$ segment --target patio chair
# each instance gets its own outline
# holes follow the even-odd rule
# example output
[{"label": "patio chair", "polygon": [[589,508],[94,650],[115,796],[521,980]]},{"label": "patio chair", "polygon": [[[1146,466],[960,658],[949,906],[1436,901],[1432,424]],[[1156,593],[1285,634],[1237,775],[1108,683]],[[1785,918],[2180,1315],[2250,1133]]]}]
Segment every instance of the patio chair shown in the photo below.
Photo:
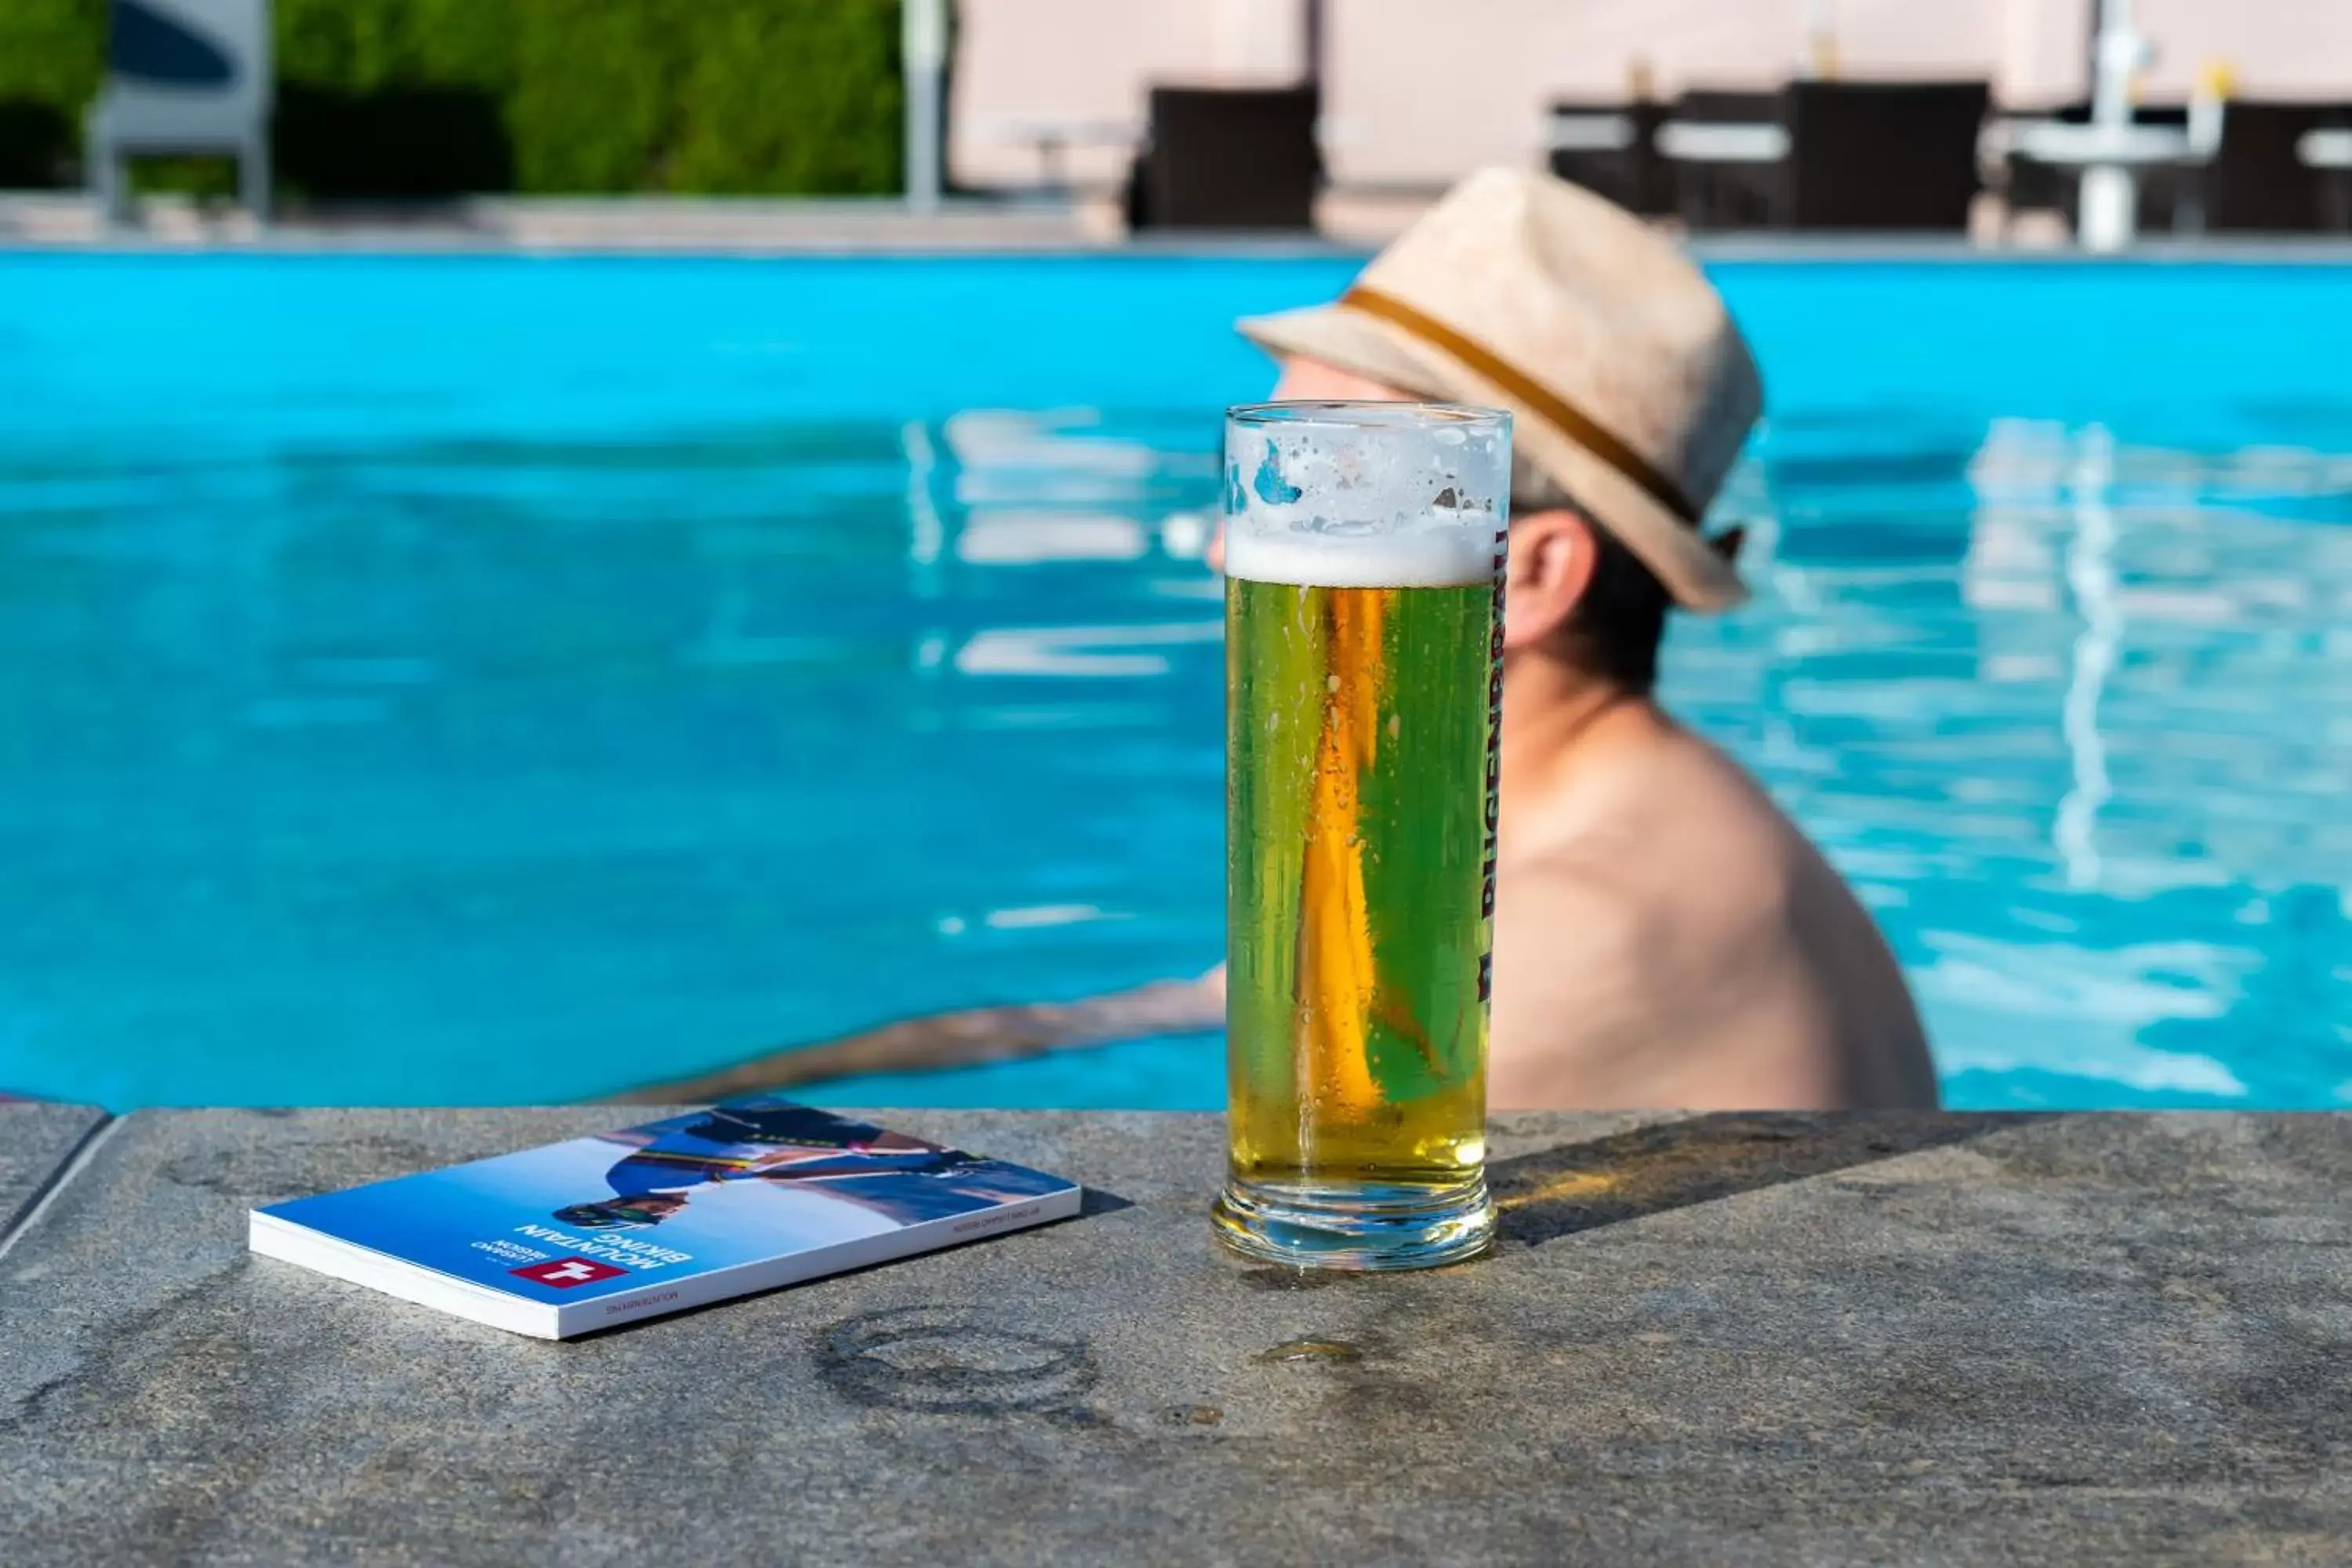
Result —
[{"label": "patio chair", "polygon": [[238,161],[241,200],[257,216],[267,217],[269,194],[268,126],[273,98],[269,0],[110,0],[107,77],[87,122],[88,160],[93,189],[110,222],[123,215],[128,187],[124,161],[131,155],[226,153]]},{"label": "patio chair", "polygon": [[1975,80],[1941,82],[1800,81],[1786,89],[1785,111],[1790,147],[1782,202],[1774,214],[1781,226],[1803,229],[1968,231],[1971,204],[1980,185],[1977,149],[1990,99],[1989,83]]},{"label": "patio chair", "polygon": [[1320,94],[1311,86],[1274,89],[1214,89],[1153,87],[1150,94],[1148,142],[1131,175],[1128,201],[1131,227],[1234,230],[1307,230],[1312,227],[1312,204],[1323,174],[1316,133]]},{"label": "patio chair", "polygon": [[1649,100],[1614,101],[1555,100],[1550,106],[1552,116],[1622,120],[1632,132],[1622,147],[1552,147],[1548,161],[1551,174],[1590,190],[1632,212],[1647,216],[1670,216],[1676,210],[1674,169],[1656,151],[1656,130],[1665,118],[1665,106]]},{"label": "patio chair", "polygon": [[[1666,160],[1673,205],[1688,228],[1715,229],[1765,226],[1771,223],[1782,180],[1779,164],[1717,163],[1682,160]],[[1705,124],[1780,124],[1783,111],[1781,95],[1775,91],[1700,89],[1685,91],[1674,101],[1666,120]]]},{"label": "patio chair", "polygon": [[2328,231],[2342,223],[2326,173],[2305,164],[2298,147],[2311,131],[2352,126],[2352,104],[2234,100],[2224,108],[2220,145],[2205,174],[2205,226],[2211,232],[2302,234]]}]

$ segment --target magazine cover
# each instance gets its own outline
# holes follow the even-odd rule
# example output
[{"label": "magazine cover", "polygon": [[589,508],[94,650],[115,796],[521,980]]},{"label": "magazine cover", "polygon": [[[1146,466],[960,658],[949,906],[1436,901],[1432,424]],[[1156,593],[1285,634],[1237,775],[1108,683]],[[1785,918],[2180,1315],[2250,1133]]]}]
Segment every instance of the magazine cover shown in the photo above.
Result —
[{"label": "magazine cover", "polygon": [[1077,1212],[1079,1188],[1066,1180],[782,1100],[760,1096],[652,1123],[270,1206],[252,1214],[253,1250],[518,1331],[558,1338],[1066,1216]]}]

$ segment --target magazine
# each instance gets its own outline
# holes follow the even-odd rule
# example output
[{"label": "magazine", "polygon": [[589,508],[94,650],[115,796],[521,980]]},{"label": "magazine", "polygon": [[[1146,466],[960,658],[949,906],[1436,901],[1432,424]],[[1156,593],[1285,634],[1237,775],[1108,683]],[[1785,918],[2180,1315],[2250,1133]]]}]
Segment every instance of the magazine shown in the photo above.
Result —
[{"label": "magazine", "polygon": [[248,1234],[253,1251],[511,1331],[556,1340],[1075,1215],[1081,1190],[1070,1181],[772,1097],[751,1097],[646,1124],[254,1210]]}]

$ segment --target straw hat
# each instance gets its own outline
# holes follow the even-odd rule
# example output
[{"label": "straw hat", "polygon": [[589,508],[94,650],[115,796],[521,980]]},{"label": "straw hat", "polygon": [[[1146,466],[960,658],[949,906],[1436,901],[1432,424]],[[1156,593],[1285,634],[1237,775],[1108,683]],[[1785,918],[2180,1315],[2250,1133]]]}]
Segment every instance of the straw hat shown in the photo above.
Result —
[{"label": "straw hat", "polygon": [[1747,345],[1713,287],[1675,244],[1612,204],[1564,182],[1529,172],[1490,168],[1465,180],[1370,264],[1337,303],[1239,321],[1241,332],[1274,354],[1302,356],[1377,380],[1410,395],[1506,407],[1514,414],[1514,447],[1643,561],[1685,607],[1717,611],[1743,601],[1747,592],[1731,563],[1737,534],[1710,542],[1698,525],[1761,409],[1761,380]]}]

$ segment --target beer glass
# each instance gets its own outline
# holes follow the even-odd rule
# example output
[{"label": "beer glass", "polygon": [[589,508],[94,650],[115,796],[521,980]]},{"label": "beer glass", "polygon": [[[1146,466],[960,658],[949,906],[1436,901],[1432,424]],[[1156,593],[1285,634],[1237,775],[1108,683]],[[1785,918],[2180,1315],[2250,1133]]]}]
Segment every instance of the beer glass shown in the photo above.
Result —
[{"label": "beer glass", "polygon": [[1230,409],[1226,426],[1229,1173],[1213,1217],[1221,1238],[1246,1257],[1298,1266],[1366,1269],[1430,1267],[1475,1255],[1492,1238],[1484,1134],[1501,700],[1501,612],[1510,465],[1509,416],[1497,410],[1397,403],[1282,403]]}]

